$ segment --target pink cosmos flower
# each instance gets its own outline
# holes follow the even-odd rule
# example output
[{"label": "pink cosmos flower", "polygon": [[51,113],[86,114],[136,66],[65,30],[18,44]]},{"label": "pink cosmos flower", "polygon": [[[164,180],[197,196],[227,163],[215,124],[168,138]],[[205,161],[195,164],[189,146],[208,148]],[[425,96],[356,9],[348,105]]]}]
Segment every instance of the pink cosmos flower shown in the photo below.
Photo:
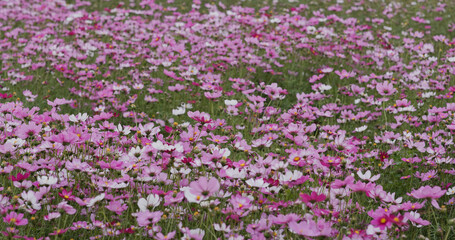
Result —
[{"label": "pink cosmos flower", "polygon": [[185,228],[180,227],[181,232],[184,234],[183,238],[181,239],[187,239],[202,240],[204,239],[205,231],[201,229],[197,228],[198,229],[191,229],[184,227]]},{"label": "pink cosmos flower", "polygon": [[67,231],[68,231],[69,228],[64,228],[66,229],[58,229],[52,233],[48,234],[51,235],[59,235],[63,234]]},{"label": "pink cosmos flower", "polygon": [[62,215],[58,212],[53,212],[49,213],[50,214],[44,216],[44,220],[49,221],[53,219],[59,218]]},{"label": "pink cosmos flower", "polygon": [[331,167],[335,167],[341,164],[341,159],[340,157],[328,156],[323,156],[320,161],[320,163],[324,166],[331,168]]},{"label": "pink cosmos flower", "polygon": [[363,191],[361,192],[366,192],[366,193],[373,190],[375,186],[375,184],[373,183],[366,183],[359,181],[356,184],[352,183],[348,184],[348,187],[354,192],[358,192]]},{"label": "pink cosmos flower", "polygon": [[64,200],[65,201],[60,202],[57,206],[58,209],[63,209],[67,214],[72,215],[76,213],[77,212],[75,208],[70,205]]},{"label": "pink cosmos flower", "polygon": [[168,240],[173,239],[176,233],[176,231],[172,231],[165,235],[160,232],[156,234],[158,235],[154,236],[157,238],[155,239],[162,240]]},{"label": "pink cosmos flower", "polygon": [[173,191],[169,191],[164,197],[165,202],[164,206],[166,206],[173,205],[171,204],[182,202],[185,196],[186,195],[182,192],[174,193]]},{"label": "pink cosmos flower", "polygon": [[412,224],[418,226],[416,227],[426,226],[430,224],[430,222],[421,218],[420,219],[420,214],[416,212],[412,211],[410,212],[408,212],[404,213],[404,215],[405,219],[410,220]]},{"label": "pink cosmos flower", "polygon": [[150,212],[146,211],[148,212],[143,212],[133,213],[133,216],[137,217],[137,221],[139,226],[144,227],[144,226],[148,226],[150,223],[155,224],[161,220],[161,216],[164,214],[160,211],[152,212]]},{"label": "pink cosmos flower", "polygon": [[331,187],[336,189],[341,188],[354,183],[354,179],[355,180],[353,176],[350,175],[346,177],[347,178],[343,180],[335,179],[336,180],[332,183]]},{"label": "pink cosmos flower", "polygon": [[38,135],[41,131],[42,128],[41,125],[37,125],[33,122],[28,123],[30,124],[19,126],[16,132],[16,136],[20,137],[21,139],[25,139],[29,137],[32,137]]},{"label": "pink cosmos flower", "polygon": [[25,218],[23,218],[24,214],[20,213],[19,214],[15,212],[10,212],[3,218],[4,220],[4,222],[14,224],[17,226],[21,226],[26,225],[28,224],[28,220]]},{"label": "pink cosmos flower", "polygon": [[417,199],[432,199],[431,203],[435,208],[440,209],[438,202],[436,200],[443,196],[447,191],[446,190],[442,190],[439,186],[434,187],[428,186],[423,186],[416,190],[413,190],[409,195]]},{"label": "pink cosmos flower", "polygon": [[353,77],[357,74],[356,73],[351,71],[352,72],[349,72],[344,69],[341,72],[337,70],[335,72],[340,78],[341,79]]},{"label": "pink cosmos flower", "polygon": [[210,115],[207,113],[197,111],[193,112],[192,111],[188,111],[188,116],[194,120],[203,123],[208,123],[212,121],[210,118]]},{"label": "pink cosmos flower", "polygon": [[115,200],[113,201],[112,201],[105,207],[111,211],[115,212],[116,214],[121,215],[121,213],[127,209],[128,207],[127,205],[120,201]]},{"label": "pink cosmos flower", "polygon": [[220,183],[219,182],[216,178],[212,177],[211,179],[207,179],[206,177],[201,177],[198,181],[194,181],[190,183],[189,187],[190,187],[188,191],[185,191],[185,197],[191,202],[197,202],[205,200],[209,198],[210,196],[219,191],[220,187]]},{"label": "pink cosmos flower", "polygon": [[70,99],[72,100],[67,100],[63,98],[62,99],[56,98],[53,102],[49,100],[47,100],[48,105],[52,106],[53,107],[66,104],[72,103],[74,100]]},{"label": "pink cosmos flower", "polygon": [[99,166],[103,169],[107,169],[110,168],[115,170],[119,170],[123,169],[123,162],[119,160],[120,161],[113,160],[107,163],[104,161],[100,161],[98,162]]},{"label": "pink cosmos flower", "polygon": [[383,83],[379,83],[376,85],[376,89],[380,95],[384,96],[388,96],[394,94],[397,90],[394,88],[392,83],[386,82],[381,82]]},{"label": "pink cosmos flower", "polygon": [[269,220],[274,224],[286,224],[292,222],[297,221],[301,219],[299,215],[292,213],[286,215],[280,214],[276,216],[272,216],[274,215],[269,216]]},{"label": "pink cosmos flower", "polygon": [[248,210],[251,206],[251,199],[238,194],[233,197],[231,197],[230,202],[235,210],[243,211]]},{"label": "pink cosmos flower", "polygon": [[309,237],[325,236],[327,237],[331,236],[332,229],[330,223],[325,221],[324,219],[321,219],[316,222],[312,220],[308,220],[298,223],[295,221],[289,223],[288,225],[291,231],[297,234]]},{"label": "pink cosmos flower", "polygon": [[415,175],[416,177],[420,178],[422,182],[430,180],[436,177],[437,177],[437,171],[435,170],[431,170],[428,172],[424,173],[416,172]]},{"label": "pink cosmos flower", "polygon": [[49,141],[54,142],[60,143],[65,146],[75,143],[77,140],[78,142],[78,138],[76,135],[67,133],[68,132],[63,132],[56,135],[52,135],[49,139]]}]

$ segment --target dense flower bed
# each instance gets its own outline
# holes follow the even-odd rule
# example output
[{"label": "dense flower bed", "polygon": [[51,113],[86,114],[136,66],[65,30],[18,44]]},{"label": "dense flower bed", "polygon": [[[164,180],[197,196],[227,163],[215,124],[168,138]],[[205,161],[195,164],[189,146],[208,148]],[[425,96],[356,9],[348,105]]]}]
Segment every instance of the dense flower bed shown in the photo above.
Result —
[{"label": "dense flower bed", "polygon": [[455,63],[453,31],[455,27],[446,9],[454,6],[441,3],[401,3],[324,1],[324,10],[313,4],[278,3],[258,9],[195,1],[187,5],[149,1],[114,5],[104,2],[26,1],[0,1],[1,94],[0,99],[0,210],[3,220],[0,226],[3,237],[30,239],[99,239],[103,238],[138,239],[150,237],[156,239],[296,239],[300,237],[338,239],[454,238],[454,155],[455,106],[453,102]]}]

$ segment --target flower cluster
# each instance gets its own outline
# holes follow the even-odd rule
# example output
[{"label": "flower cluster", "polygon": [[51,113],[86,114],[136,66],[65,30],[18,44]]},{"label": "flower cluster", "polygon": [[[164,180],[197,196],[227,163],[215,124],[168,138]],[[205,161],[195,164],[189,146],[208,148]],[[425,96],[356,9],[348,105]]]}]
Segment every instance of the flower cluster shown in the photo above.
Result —
[{"label": "flower cluster", "polygon": [[0,45],[2,61],[0,65],[0,188],[1,238],[50,239],[58,235],[65,239],[296,239],[300,238],[379,239],[416,238],[421,235],[455,239],[451,219],[455,218],[454,157],[455,106],[453,102],[455,65],[455,41],[449,33],[455,29],[449,14],[455,6],[434,1],[385,4],[381,1],[324,1],[324,7],[289,2],[256,8],[225,5],[221,2],[202,5],[200,0],[179,6],[171,0],[162,5],[146,0],[111,5],[77,0],[72,4],[62,1],[0,1]]}]

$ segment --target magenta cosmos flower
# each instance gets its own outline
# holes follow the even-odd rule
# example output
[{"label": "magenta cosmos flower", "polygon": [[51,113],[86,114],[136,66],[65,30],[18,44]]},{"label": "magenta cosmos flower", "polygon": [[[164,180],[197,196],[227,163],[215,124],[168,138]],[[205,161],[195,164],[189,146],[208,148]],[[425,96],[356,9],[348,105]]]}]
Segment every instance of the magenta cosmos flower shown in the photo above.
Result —
[{"label": "magenta cosmos flower", "polygon": [[372,225],[381,229],[382,230],[383,230],[392,226],[393,223],[391,217],[390,218],[390,213],[387,209],[379,208],[374,211],[372,210],[368,212],[368,215],[374,219],[371,221],[371,225]]},{"label": "magenta cosmos flower", "polygon": [[376,88],[379,94],[383,96],[388,96],[393,94],[397,91],[393,86],[393,84],[386,81],[387,82],[378,83],[376,86]]},{"label": "magenta cosmos flower", "polygon": [[312,203],[321,202],[325,200],[326,199],[326,195],[322,194],[318,194],[314,191],[309,195],[304,193],[300,193],[300,196],[303,202],[306,203],[310,202]]},{"label": "magenta cosmos flower", "polygon": [[190,187],[189,190],[185,191],[185,196],[188,200],[190,202],[199,202],[208,199],[210,196],[219,191],[220,187],[220,183],[219,182],[216,178],[212,177],[211,179],[207,179],[206,177],[201,177],[198,181],[194,181],[190,183]]},{"label": "magenta cosmos flower", "polygon": [[28,220],[25,218],[23,218],[24,214],[21,213],[19,214],[15,212],[10,212],[10,213],[6,215],[3,219],[4,219],[4,222],[14,224],[18,226],[20,226],[28,224]]},{"label": "magenta cosmos flower", "polygon": [[439,205],[436,200],[443,196],[446,192],[446,190],[442,190],[439,186],[434,187],[428,186],[423,186],[418,189],[411,192],[409,195],[417,199],[432,199],[431,203],[435,208],[440,209]]}]

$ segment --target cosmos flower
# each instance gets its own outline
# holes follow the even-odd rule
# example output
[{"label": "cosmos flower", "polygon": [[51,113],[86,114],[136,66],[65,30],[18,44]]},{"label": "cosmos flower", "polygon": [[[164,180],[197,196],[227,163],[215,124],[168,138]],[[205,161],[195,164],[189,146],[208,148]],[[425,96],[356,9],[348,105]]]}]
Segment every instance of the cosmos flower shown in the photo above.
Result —
[{"label": "cosmos flower", "polygon": [[438,202],[436,200],[443,196],[447,191],[446,190],[442,190],[439,186],[432,187],[427,185],[428,186],[423,186],[416,190],[414,190],[409,194],[408,195],[413,197],[417,199],[431,199],[431,203],[435,208],[440,209]]},{"label": "cosmos flower", "polygon": [[288,223],[289,229],[293,232],[297,234],[309,237],[314,237],[323,236],[330,237],[332,232],[331,225],[330,223],[325,221],[324,219],[321,219],[316,222],[312,220],[306,220],[299,222],[295,221]]},{"label": "cosmos flower", "polygon": [[28,221],[25,217],[24,219],[24,214],[20,213],[19,214],[15,212],[10,212],[3,218],[4,222],[16,225],[16,226],[20,226],[27,225],[28,223]]},{"label": "cosmos flower", "polygon": [[185,192],[185,196],[189,202],[199,202],[207,199],[214,194],[219,191],[220,187],[220,183],[217,179],[213,177],[209,179],[205,177],[201,177],[196,181],[191,182],[189,186],[190,188],[186,191]]},{"label": "cosmos flower", "polygon": [[105,206],[107,209],[111,211],[116,213],[117,215],[121,215],[123,211],[124,211],[129,207],[121,201],[115,200],[114,201],[110,201],[108,205]]},{"label": "cosmos flower", "polygon": [[196,111],[195,112],[189,111],[188,114],[189,117],[196,121],[203,123],[209,123],[213,120],[210,119],[210,115],[207,113]]},{"label": "cosmos flower", "polygon": [[147,197],[147,199],[144,198],[140,198],[137,203],[140,210],[140,211],[145,212],[147,211],[148,207],[150,207],[150,206],[154,208],[160,205],[161,200],[158,194],[149,194]]},{"label": "cosmos flower", "polygon": [[358,173],[357,174],[362,180],[366,180],[370,182],[374,182],[379,179],[381,175],[380,174],[372,176],[372,174],[370,170],[367,170],[364,175],[360,170],[356,172]]},{"label": "cosmos flower", "polygon": [[376,85],[376,89],[380,95],[385,96],[389,96],[393,94],[397,91],[394,87],[392,83],[386,82],[381,82],[383,83],[379,83]]},{"label": "cosmos flower", "polygon": [[326,195],[324,194],[319,194],[313,191],[312,192],[310,195],[304,193],[300,193],[300,197],[303,202],[306,203],[310,202],[312,203],[321,202],[325,200],[326,199]]}]

